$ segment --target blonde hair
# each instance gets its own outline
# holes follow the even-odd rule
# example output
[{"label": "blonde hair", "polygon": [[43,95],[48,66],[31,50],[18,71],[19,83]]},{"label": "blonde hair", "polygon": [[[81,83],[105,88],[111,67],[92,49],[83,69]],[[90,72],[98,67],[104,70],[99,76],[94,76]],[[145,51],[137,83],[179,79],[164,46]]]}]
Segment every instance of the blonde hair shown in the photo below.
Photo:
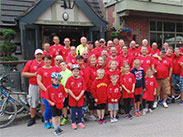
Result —
[{"label": "blonde hair", "polygon": [[152,71],[151,67],[150,69],[149,67],[146,71],[146,77],[148,77],[148,72]]},{"label": "blonde hair", "polygon": [[95,55],[93,55],[89,57],[88,60],[88,64],[91,65],[91,62],[90,64],[91,60],[92,59],[98,60],[97,59]]},{"label": "blonde hair", "polygon": [[97,75],[99,73],[105,73],[105,70],[103,69],[98,69],[97,71]]},{"label": "blonde hair", "polygon": [[121,67],[121,72],[122,76],[125,75],[124,68],[126,66],[130,67],[130,66],[126,61],[123,65],[122,69]]},{"label": "blonde hair", "polygon": [[133,68],[135,68],[135,64],[138,63],[142,64],[141,63],[139,59],[135,59],[137,60],[134,60],[133,64]]},{"label": "blonde hair", "polygon": [[110,70],[112,68],[110,67],[113,62],[115,62],[117,66],[117,62],[114,60],[110,60],[109,62],[109,66]]}]

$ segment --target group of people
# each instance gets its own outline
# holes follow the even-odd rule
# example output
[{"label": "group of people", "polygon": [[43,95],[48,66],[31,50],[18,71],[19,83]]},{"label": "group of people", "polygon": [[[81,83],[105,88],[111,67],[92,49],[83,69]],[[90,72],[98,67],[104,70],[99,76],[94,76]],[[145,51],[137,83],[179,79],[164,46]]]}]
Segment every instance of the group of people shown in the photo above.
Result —
[{"label": "group of people", "polygon": [[[131,111],[133,106],[134,115],[137,117],[144,115],[148,112],[152,113],[152,109],[157,107],[159,98],[163,101],[162,104],[164,108],[168,108],[167,98],[171,93],[173,104],[175,100],[174,91],[177,84],[180,86],[181,101],[178,103],[183,104],[183,60],[181,50],[183,49],[169,47],[168,43],[164,43],[160,51],[155,41],[150,47],[147,39],[142,40],[142,45],[137,48],[135,40],[132,40],[128,47],[123,40],[115,38],[106,42],[103,38],[94,42],[88,41],[86,37],[81,37],[80,42],[82,43],[76,47],[74,46],[70,46],[71,42],[69,38],[64,39],[64,45],[61,45],[58,35],[52,38],[54,43],[51,47],[49,43],[44,44],[43,50],[39,49],[35,49],[35,59],[27,62],[22,72],[22,76],[29,78],[29,86],[28,93],[30,97],[29,101],[31,116],[28,126],[35,124],[36,108],[37,107],[41,96],[41,109],[45,128],[54,128],[54,132],[58,135],[62,133],[60,126],[71,120],[72,129],[77,129],[77,123],[80,128],[85,128],[83,121],[84,117],[83,106],[88,107],[89,111],[88,119],[93,120],[98,119],[98,124],[106,123],[105,115],[109,114],[111,123],[118,121],[118,113],[123,106],[125,114],[125,117],[131,119],[132,115]],[[68,111],[72,115],[68,118]],[[60,120],[61,116],[63,117],[62,121]],[[140,106],[142,106],[142,112]],[[95,111],[97,115],[96,119]]]}]

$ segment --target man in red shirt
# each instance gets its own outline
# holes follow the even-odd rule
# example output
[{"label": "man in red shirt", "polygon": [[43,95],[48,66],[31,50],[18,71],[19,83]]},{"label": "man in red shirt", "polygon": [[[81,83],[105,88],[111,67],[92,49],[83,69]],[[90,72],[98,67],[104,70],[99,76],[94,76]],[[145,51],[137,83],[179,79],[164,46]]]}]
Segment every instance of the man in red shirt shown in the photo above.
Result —
[{"label": "man in red shirt", "polygon": [[70,52],[70,45],[71,43],[69,38],[65,38],[64,41],[64,46],[61,51],[61,53],[60,53],[65,61],[66,61],[66,59]]},{"label": "man in red shirt", "polygon": [[146,75],[146,70],[149,68],[154,68],[153,58],[152,57],[147,55],[147,51],[148,53],[147,48],[148,47],[143,46],[141,49],[141,55],[136,58],[137,59],[139,59],[141,63],[141,67],[145,70],[144,71]]},{"label": "man in red shirt", "polygon": [[92,41],[88,41],[87,44],[88,50],[87,48],[88,52],[88,58],[93,55],[96,56],[97,59],[99,57],[99,55],[98,51],[93,49],[93,45]]},{"label": "man in red shirt", "polygon": [[157,54],[159,54],[160,50],[159,52],[158,46],[156,42],[153,42],[151,46],[152,46],[152,55]]},{"label": "man in red shirt", "polygon": [[170,93],[170,84],[169,79],[171,78],[172,72],[172,64],[170,60],[166,56],[166,52],[165,48],[162,48],[160,52],[160,56],[162,59],[162,61],[161,61],[157,59],[155,59],[155,70],[154,70],[156,73],[156,77],[158,84],[157,95],[156,93],[155,101],[153,107],[156,108],[157,106],[157,96],[160,95],[163,100],[163,106],[166,108],[168,108],[168,106],[166,102],[167,98]]},{"label": "man in red shirt", "polygon": [[130,43],[130,47],[128,51],[128,53],[129,55],[134,57],[135,59],[138,55],[138,53],[139,53],[137,48],[136,47],[136,43],[133,39]]},{"label": "man in red shirt", "polygon": [[51,53],[49,49],[50,49],[50,44],[49,43],[45,43],[44,46],[43,55],[51,55]]},{"label": "man in red shirt", "polygon": [[[37,77],[36,79],[38,69],[44,65],[43,60],[42,62],[43,52],[41,49],[36,49],[34,56],[35,56],[35,59],[33,60],[28,61],[25,66],[22,72],[22,76],[28,78],[29,78],[29,87],[28,91],[29,95],[27,95],[31,98],[29,102],[30,108],[30,112],[31,118],[28,123],[27,126],[33,126],[31,125],[35,124],[36,108],[38,105],[40,97],[40,89],[37,83]],[[43,109],[43,106],[42,107]]]},{"label": "man in red shirt", "polygon": [[150,55],[152,54],[152,50],[150,46],[148,46],[148,40],[147,39],[143,39],[142,42],[142,46],[141,46],[138,48],[139,50],[140,55],[141,53],[141,49],[143,46],[147,47],[147,54]]},{"label": "man in red shirt", "polygon": [[76,48],[73,46],[71,46],[70,50],[70,54],[67,56],[66,61],[67,62],[69,67],[71,68],[73,64],[76,64],[76,55],[77,57],[76,52]]},{"label": "man in red shirt", "polygon": [[178,83],[179,84],[180,75],[180,71],[181,67],[180,66],[179,61],[181,57],[180,50],[179,48],[175,48],[174,51],[174,53],[172,57],[173,70],[172,73],[172,79],[171,83],[172,89],[172,103],[175,103],[175,97],[174,94],[175,96],[174,90],[175,92],[175,87]]},{"label": "man in red shirt", "polygon": [[52,55],[51,54],[52,58],[52,66],[54,66],[54,59],[57,55],[61,55],[61,50],[62,52],[63,47],[60,43],[60,40],[58,36],[54,36],[53,38],[54,46],[53,44],[50,48],[50,51]]}]

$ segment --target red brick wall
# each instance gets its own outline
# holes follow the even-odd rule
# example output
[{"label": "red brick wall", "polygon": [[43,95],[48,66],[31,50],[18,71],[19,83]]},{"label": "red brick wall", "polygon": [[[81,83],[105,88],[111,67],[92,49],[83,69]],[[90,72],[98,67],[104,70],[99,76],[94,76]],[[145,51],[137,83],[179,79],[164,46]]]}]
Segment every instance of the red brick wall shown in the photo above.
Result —
[{"label": "red brick wall", "polygon": [[141,44],[141,42],[144,38],[149,39],[149,22],[147,17],[145,18],[137,16],[130,16],[132,17],[128,17],[124,18],[125,20],[126,27],[131,29],[132,30],[132,34],[135,35],[136,35],[136,42],[139,44]]},{"label": "red brick wall", "polygon": [[106,20],[107,20],[109,24],[108,25],[108,29],[109,31],[112,26],[113,28],[113,24],[115,23],[115,17],[114,19],[113,15],[115,11],[115,6],[113,6],[115,5],[111,6],[105,9],[107,10],[105,10]]}]

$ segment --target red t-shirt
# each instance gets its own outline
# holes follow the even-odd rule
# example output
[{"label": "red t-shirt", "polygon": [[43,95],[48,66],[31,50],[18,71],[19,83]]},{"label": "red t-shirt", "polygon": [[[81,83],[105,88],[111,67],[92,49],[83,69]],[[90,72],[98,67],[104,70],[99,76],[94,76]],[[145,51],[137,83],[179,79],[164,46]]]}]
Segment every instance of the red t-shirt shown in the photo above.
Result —
[{"label": "red t-shirt", "polygon": [[175,54],[172,58],[172,62],[173,66],[172,64],[173,68],[171,69],[173,69],[172,73],[176,75],[179,75],[180,74],[180,70],[181,68],[179,62],[179,61],[181,57],[182,56],[175,56]]},{"label": "red t-shirt", "polygon": [[70,48],[66,49],[64,46],[61,50],[61,56],[64,58],[62,59],[66,61],[66,59],[70,52]]},{"label": "red t-shirt", "polygon": [[88,51],[88,58],[93,55],[97,58],[99,57],[99,52],[98,51],[93,49],[92,51]]},{"label": "red t-shirt", "polygon": [[120,80],[121,72],[119,70],[113,71],[109,71],[111,70],[107,71],[105,75],[107,80],[108,80],[109,83],[111,83],[111,76],[114,75],[115,75],[117,79],[117,83],[120,84]]},{"label": "red t-shirt", "polygon": [[141,63],[141,67],[145,70],[144,71],[146,75],[146,71],[148,68],[152,68],[152,64],[154,64],[153,59],[151,56],[145,56],[147,57],[139,56],[135,59],[139,59]]},{"label": "red t-shirt", "polygon": [[134,58],[136,58],[138,56],[139,52],[140,51],[136,48],[133,49],[131,48],[128,49],[128,54]]},{"label": "red t-shirt", "polygon": [[66,62],[69,63],[73,64],[77,64],[76,60],[76,56],[72,57],[74,56],[68,55],[66,59]]},{"label": "red t-shirt", "polygon": [[117,56],[119,56],[122,52],[120,45],[119,45],[116,47],[117,51]]},{"label": "red t-shirt", "polygon": [[87,91],[90,92],[91,91],[91,87],[93,82],[96,78],[97,77],[97,73],[98,67],[94,67],[88,66],[85,71],[85,76]]},{"label": "red t-shirt", "polygon": [[99,54],[100,57],[101,55],[101,53],[103,49],[108,49],[106,47],[102,48],[103,47],[99,47],[94,49],[95,50],[97,50]]},{"label": "red t-shirt", "polygon": [[[121,96],[120,90],[120,86],[121,85],[117,84],[115,86],[111,83],[110,83],[107,90],[108,98],[108,103],[118,103],[119,100]],[[115,100],[117,99],[118,101],[117,102],[113,102],[112,99]]]},{"label": "red t-shirt", "polygon": [[80,71],[79,75],[83,77],[85,80],[85,69],[86,69],[84,65],[83,65],[81,66],[80,67]]},{"label": "red t-shirt", "polygon": [[[183,67],[180,66],[180,72],[180,76],[183,76]],[[183,62],[183,56],[182,56],[179,61],[178,64],[179,62],[179,66],[181,62],[182,64]]]},{"label": "red t-shirt", "polygon": [[156,80],[155,77],[146,77],[145,80],[145,85],[146,89],[143,95],[143,99],[147,100],[148,101],[154,101],[154,94],[155,88],[158,88],[158,85]]},{"label": "red t-shirt", "polygon": [[169,59],[166,57],[161,60],[163,61],[159,61],[158,59],[155,59],[155,64],[154,62],[155,66],[156,71],[157,69],[156,78],[159,79],[165,79],[169,77],[169,71],[171,67],[172,69],[172,64],[170,60],[171,59]]},{"label": "red t-shirt", "polygon": [[160,52],[160,51],[157,47],[154,51],[153,48],[151,51],[152,55],[157,54],[161,53]]},{"label": "red t-shirt", "polygon": [[92,94],[94,98],[94,99],[98,99],[98,102],[95,103],[99,104],[107,103],[107,91],[108,83],[106,79],[105,78],[101,79],[97,79],[97,78],[93,81],[92,86]]},{"label": "red t-shirt", "polygon": [[121,70],[120,69],[121,65],[121,60],[119,56],[114,59],[110,57],[107,58],[107,64],[106,62],[108,69],[109,67],[109,63],[111,60],[115,60],[117,63],[117,69]]},{"label": "red t-shirt", "polygon": [[125,62],[129,64],[131,69],[133,66],[134,57],[128,54],[126,57],[122,55],[119,56],[119,58],[120,58],[122,63],[121,64],[122,67]]},{"label": "red t-shirt", "polygon": [[122,78],[119,80],[121,80],[120,84],[125,86],[130,92],[131,90],[131,93],[128,93],[127,90],[126,92],[124,88],[123,91],[123,98],[133,98],[134,96],[134,94],[132,92],[133,84],[137,83],[136,82],[136,81],[135,77],[133,73],[128,73],[130,74],[126,74],[120,77]]},{"label": "red t-shirt", "polygon": [[67,95],[65,91],[65,87],[64,89],[63,85],[59,84],[58,88],[54,88],[52,84],[48,86],[45,94],[45,99],[49,100],[55,103],[56,108],[58,109],[62,109],[64,106],[63,104],[64,100]]},{"label": "red t-shirt", "polygon": [[61,51],[63,48],[63,46],[61,45],[58,46],[52,45],[49,50],[51,54],[52,58],[52,62],[51,65],[54,66],[54,59],[57,55],[61,55]]},{"label": "red t-shirt", "polygon": [[[70,77],[69,77],[66,83],[65,87],[66,89],[70,89],[75,96],[78,97],[80,94],[82,90],[86,90],[86,84],[84,79],[80,76],[78,77],[80,78],[75,78],[72,76]],[[69,93],[69,106],[74,107],[76,106],[81,107],[84,105],[84,93],[83,96],[79,99],[81,100],[76,101]]]},{"label": "red t-shirt", "polygon": [[[52,83],[51,78],[51,74],[54,72],[58,72],[57,68],[55,66],[49,69],[46,69],[42,67],[39,69],[37,74],[41,76],[42,79],[41,80],[42,84],[47,88],[47,86],[48,86]],[[45,98],[45,91],[44,91],[41,89],[40,88],[41,97]]]},{"label": "red t-shirt", "polygon": [[43,57],[44,55],[48,55],[52,56],[52,54],[49,50],[49,52],[43,51]]},{"label": "red t-shirt", "polygon": [[[31,60],[27,62],[22,72],[36,73],[40,67],[42,67],[44,64],[43,60],[40,65],[39,63],[38,65],[38,61],[37,63],[36,59],[32,60]],[[37,83],[37,77],[36,76],[34,77],[29,78],[29,84],[35,85],[39,85]]]}]

